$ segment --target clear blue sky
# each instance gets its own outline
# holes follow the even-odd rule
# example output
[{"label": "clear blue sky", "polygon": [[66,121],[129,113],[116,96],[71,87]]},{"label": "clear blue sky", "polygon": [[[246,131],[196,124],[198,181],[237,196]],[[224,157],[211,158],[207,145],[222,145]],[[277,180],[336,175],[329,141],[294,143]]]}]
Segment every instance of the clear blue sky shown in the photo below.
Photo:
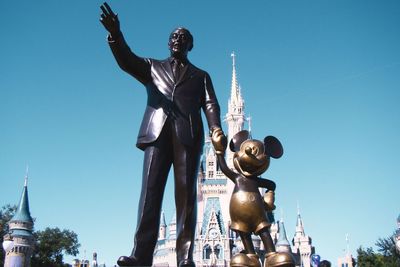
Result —
[{"label": "clear blue sky", "polygon": [[[373,246],[378,237],[387,237],[396,229],[395,221],[400,212],[400,161],[398,155],[400,148],[400,2],[375,0],[231,1],[130,1],[114,0],[109,3],[119,15],[123,31],[132,49],[142,56],[162,59],[168,56],[167,41],[170,31],[177,26],[185,26],[193,32],[195,44],[189,59],[211,74],[224,115],[227,109],[231,78],[231,51],[236,51],[239,80],[246,103],[246,114],[252,116],[253,137],[261,138],[269,134],[279,137],[285,148],[284,158],[273,161],[266,175],[277,182],[277,217],[282,209],[289,239],[293,237],[298,201],[304,221],[306,233],[311,236],[319,254],[334,263],[346,247],[345,234],[350,234],[350,248],[354,255],[358,246]],[[80,258],[97,250],[100,261],[112,265],[120,255],[130,253],[136,221],[136,212],[141,180],[142,152],[134,147],[146,99],[144,87],[118,68],[106,42],[106,33],[98,20],[101,1],[54,0],[28,1],[2,1],[0,21],[2,39],[0,53],[0,205],[17,204],[22,189],[25,166],[29,165],[29,191],[32,216],[36,217],[35,229],[40,230],[48,226],[66,228],[76,232],[82,245]],[[168,184],[164,205],[168,221],[174,213],[172,180]]]}]

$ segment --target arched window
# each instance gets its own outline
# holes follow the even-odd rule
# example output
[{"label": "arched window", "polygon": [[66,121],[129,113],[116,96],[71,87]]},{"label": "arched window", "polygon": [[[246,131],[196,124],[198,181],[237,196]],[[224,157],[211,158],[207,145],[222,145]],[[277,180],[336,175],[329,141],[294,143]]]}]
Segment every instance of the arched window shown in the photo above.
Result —
[{"label": "arched window", "polygon": [[219,259],[223,259],[223,249],[221,245],[219,244],[214,247],[214,252],[218,260]]},{"label": "arched window", "polygon": [[204,246],[203,249],[203,259],[210,259],[212,250],[210,244],[209,246],[208,244]]}]

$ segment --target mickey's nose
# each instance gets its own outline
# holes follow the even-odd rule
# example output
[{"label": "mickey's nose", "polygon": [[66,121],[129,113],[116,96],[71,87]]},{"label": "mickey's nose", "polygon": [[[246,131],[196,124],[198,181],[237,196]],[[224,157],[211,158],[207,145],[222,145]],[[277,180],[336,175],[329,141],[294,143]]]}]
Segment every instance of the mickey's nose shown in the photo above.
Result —
[{"label": "mickey's nose", "polygon": [[248,155],[251,155],[252,153],[252,148],[249,146],[248,145],[245,149],[245,153]]}]

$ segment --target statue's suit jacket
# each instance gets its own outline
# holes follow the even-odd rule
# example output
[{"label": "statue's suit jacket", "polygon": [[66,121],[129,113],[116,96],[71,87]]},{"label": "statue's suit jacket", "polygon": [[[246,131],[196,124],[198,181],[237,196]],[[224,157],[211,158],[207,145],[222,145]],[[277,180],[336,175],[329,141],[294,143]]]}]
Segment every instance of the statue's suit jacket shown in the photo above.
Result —
[{"label": "statue's suit jacket", "polygon": [[124,40],[123,35],[115,40],[109,40],[110,47],[120,67],[125,71],[133,76],[146,87],[148,97],[147,101],[147,105],[140,128],[137,141],[137,147],[144,150],[147,145],[155,141],[160,134],[167,119],[168,118],[172,119],[176,133],[182,143],[188,146],[194,145],[204,141],[204,133],[201,115],[202,108],[206,116],[209,128],[220,127],[220,109],[209,74],[188,62],[181,71],[180,77],[174,77],[171,65],[172,58],[161,60],[143,58],[139,57],[132,52]]}]

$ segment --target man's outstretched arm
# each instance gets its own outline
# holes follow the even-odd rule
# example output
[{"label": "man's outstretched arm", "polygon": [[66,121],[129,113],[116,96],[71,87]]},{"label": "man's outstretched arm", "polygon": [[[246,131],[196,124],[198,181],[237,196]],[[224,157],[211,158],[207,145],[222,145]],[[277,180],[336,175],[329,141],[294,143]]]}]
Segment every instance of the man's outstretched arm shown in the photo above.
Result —
[{"label": "man's outstretched arm", "polygon": [[111,39],[115,40],[121,36],[122,34],[120,30],[120,23],[118,17],[118,15],[114,13],[108,3],[104,2],[100,7],[102,11],[100,15],[100,21],[108,32],[109,32]]},{"label": "man's outstretched arm", "polygon": [[150,65],[149,61],[142,58],[133,53],[127,44],[124,38],[120,28],[120,23],[118,17],[118,15],[114,13],[110,6],[105,2],[100,7],[102,11],[100,15],[100,21],[109,34],[108,39],[109,44],[115,58],[120,68],[134,77],[141,83],[146,84],[151,78],[150,69]]}]

